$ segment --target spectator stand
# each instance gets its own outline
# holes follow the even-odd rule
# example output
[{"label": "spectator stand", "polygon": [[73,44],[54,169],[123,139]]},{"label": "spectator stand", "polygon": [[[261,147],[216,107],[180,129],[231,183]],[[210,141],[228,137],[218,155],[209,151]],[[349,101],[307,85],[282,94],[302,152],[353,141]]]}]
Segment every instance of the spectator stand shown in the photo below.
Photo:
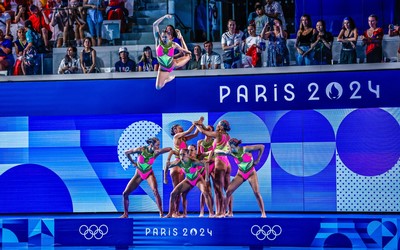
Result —
[{"label": "spectator stand", "polygon": [[[96,59],[96,65],[102,73],[109,73],[114,72],[114,64],[119,60],[119,56],[118,52],[119,46],[99,46],[93,47],[96,51],[97,56]],[[53,48],[52,70],[53,74],[58,74],[58,67],[61,61],[65,56],[66,52],[66,48]],[[129,52],[129,57],[137,63],[137,58],[142,54],[143,48],[147,45],[125,45]],[[82,47],[79,47],[77,52],[79,56],[82,49]],[[155,53],[153,50],[153,54]]]},{"label": "spectator stand", "polygon": [[[110,72],[114,72],[114,64],[119,60],[118,53],[119,46],[102,46],[98,47],[94,47],[97,53],[97,66],[101,71],[106,73]],[[393,37],[385,36],[383,42],[384,54],[384,60],[387,62],[396,62],[397,60],[398,37]],[[57,74],[58,66],[66,52],[66,48],[54,48],[53,51],[52,66],[46,65],[46,60],[42,61],[45,69],[47,67],[52,70],[53,74]],[[131,45],[123,45],[128,49],[130,58],[138,64],[138,59],[142,54],[143,48],[146,46],[150,46],[153,50],[153,55],[155,55],[154,44]],[[296,66],[295,57],[296,51],[294,47],[295,39],[288,39],[287,44],[290,56],[290,66]],[[337,42],[335,37],[333,45],[333,57],[332,64],[338,64],[340,56],[341,43]],[[357,46],[357,59],[358,63],[365,63],[365,47],[362,46],[361,41],[358,41]],[[213,50],[221,55],[222,55],[222,50],[220,42],[213,42]],[[189,43],[188,44],[189,49],[192,49],[196,43]],[[78,53],[83,49],[79,46]],[[202,43],[197,43],[202,47]]]}]

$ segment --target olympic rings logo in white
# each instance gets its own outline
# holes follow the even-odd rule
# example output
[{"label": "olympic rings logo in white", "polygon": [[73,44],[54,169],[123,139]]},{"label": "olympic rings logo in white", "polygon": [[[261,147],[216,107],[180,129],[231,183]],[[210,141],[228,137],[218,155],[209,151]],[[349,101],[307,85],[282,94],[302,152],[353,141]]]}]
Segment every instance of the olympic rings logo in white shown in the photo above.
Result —
[{"label": "olympic rings logo in white", "polygon": [[266,239],[266,238],[271,241],[276,239],[282,232],[282,228],[278,225],[276,225],[272,226],[272,229],[269,225],[265,225],[261,227],[257,225],[253,225],[251,228],[251,232],[257,239],[261,241]]},{"label": "olympic rings logo in white", "polygon": [[104,235],[106,235],[108,232],[108,227],[104,224],[98,227],[99,226],[92,224],[94,225],[89,226],[85,225],[81,225],[79,229],[79,233],[85,237],[85,239],[90,240],[93,238],[97,239],[98,240],[102,239]]}]

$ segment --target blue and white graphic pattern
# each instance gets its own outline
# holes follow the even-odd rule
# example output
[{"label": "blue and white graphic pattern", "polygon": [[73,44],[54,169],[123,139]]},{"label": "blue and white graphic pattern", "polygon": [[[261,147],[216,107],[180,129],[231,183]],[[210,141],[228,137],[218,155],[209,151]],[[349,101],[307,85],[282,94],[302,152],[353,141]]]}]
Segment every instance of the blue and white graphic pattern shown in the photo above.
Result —
[{"label": "blue and white graphic pattern", "polygon": [[[400,196],[399,181],[400,133],[398,108],[382,109],[381,108],[363,109],[245,112],[211,113],[170,113],[155,115],[131,115],[60,117],[2,117],[0,130],[0,213],[35,212],[122,212],[121,194],[135,171],[123,153],[128,149],[146,145],[145,140],[154,136],[160,139],[162,147],[172,147],[170,128],[177,123],[185,130],[202,115],[205,119],[204,124],[216,125],[222,119],[229,120],[231,127],[230,136],[241,139],[244,145],[263,144],[266,148],[257,169],[261,192],[267,211],[343,211],[398,212]],[[147,183],[143,182],[131,195],[130,211],[158,211],[153,194]],[[235,211],[259,211],[254,197],[247,195],[252,192],[249,185],[244,184],[235,193]],[[166,154],[156,159],[153,167],[166,211],[172,185],[162,185],[162,170]],[[199,190],[195,189],[189,194],[189,211],[197,211]],[[238,166],[231,160],[232,170],[231,177],[235,176]],[[187,144],[194,144],[204,136],[200,134]],[[26,199],[18,199],[22,194]]]}]

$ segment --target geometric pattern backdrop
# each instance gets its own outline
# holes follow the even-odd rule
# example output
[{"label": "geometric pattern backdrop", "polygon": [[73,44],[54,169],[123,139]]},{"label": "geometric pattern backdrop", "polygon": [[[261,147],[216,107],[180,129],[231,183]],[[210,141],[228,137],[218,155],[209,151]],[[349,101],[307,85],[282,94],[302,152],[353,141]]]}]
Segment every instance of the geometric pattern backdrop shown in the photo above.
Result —
[{"label": "geometric pattern backdrop", "polygon": [[[86,212],[122,212],[122,192],[135,171],[122,153],[129,148],[145,145],[145,139],[155,136],[160,139],[162,147],[172,147],[171,126],[179,122],[185,130],[201,116],[205,118],[204,122],[215,126],[222,119],[229,120],[231,127],[230,136],[241,139],[244,145],[265,144],[265,150],[257,169],[261,192],[267,211],[396,212],[400,212],[400,171],[399,167],[400,149],[400,108],[367,108],[357,109],[288,110],[249,112],[205,113],[177,113],[136,115],[60,116],[0,117],[0,213]],[[131,195],[130,211],[157,211],[154,196],[146,181]],[[249,184],[245,183],[234,192],[234,211],[259,211]],[[166,212],[171,188],[171,180],[166,186],[162,182],[162,170],[167,154],[163,154],[155,162],[153,167]],[[39,220],[30,227],[29,241],[52,241],[52,224]],[[194,188],[189,195],[189,211],[198,211],[199,191]],[[187,143],[194,144],[203,137],[200,133],[196,138]],[[237,167],[232,160],[232,178],[236,173]]]}]

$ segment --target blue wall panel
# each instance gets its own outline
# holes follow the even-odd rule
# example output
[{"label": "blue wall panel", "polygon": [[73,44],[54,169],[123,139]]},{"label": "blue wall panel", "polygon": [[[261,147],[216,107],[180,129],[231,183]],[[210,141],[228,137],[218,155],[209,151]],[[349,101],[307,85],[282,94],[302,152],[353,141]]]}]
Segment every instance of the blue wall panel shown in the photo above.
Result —
[{"label": "blue wall panel", "polygon": [[300,17],[304,14],[309,14],[312,19],[312,23],[314,28],[317,21],[321,19],[325,20],[328,31],[332,32],[336,37],[339,33],[342,25],[343,18],[347,16],[351,16],[355,22],[360,34],[365,30],[369,28],[368,23],[368,16],[375,13],[378,17],[378,27],[383,27],[386,33],[389,24],[399,22],[398,17],[394,15],[398,12],[398,4],[396,0],[381,0],[377,1],[359,0],[355,0],[351,1],[347,0],[338,0],[334,1],[320,0],[316,1],[306,0],[301,1],[296,1],[295,4],[296,12],[295,10],[296,31],[299,27],[300,23]]}]

